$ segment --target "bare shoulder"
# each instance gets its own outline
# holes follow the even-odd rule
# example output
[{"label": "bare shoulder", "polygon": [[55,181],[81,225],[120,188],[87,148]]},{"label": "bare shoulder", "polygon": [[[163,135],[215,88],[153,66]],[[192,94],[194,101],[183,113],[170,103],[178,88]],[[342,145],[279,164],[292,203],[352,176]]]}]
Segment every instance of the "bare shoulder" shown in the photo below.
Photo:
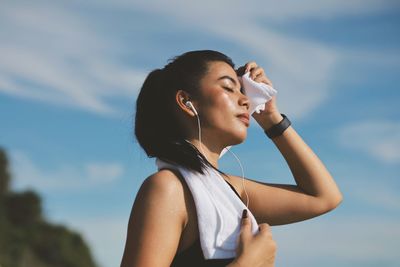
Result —
[{"label": "bare shoulder", "polygon": [[[185,209],[184,192],[182,183],[174,172],[170,170],[161,170],[147,177],[142,184],[137,194],[133,205],[129,222],[124,254],[121,266],[169,266],[177,250],[183,229],[185,225]],[[161,257],[152,257],[157,254]]]},{"label": "bare shoulder", "polygon": [[167,169],[163,169],[151,175],[145,179],[140,188],[136,197],[135,203],[138,202],[147,202],[147,205],[159,205],[168,206],[170,212],[173,212],[181,218],[182,218],[184,210],[184,190],[182,182],[179,178],[177,172]]},{"label": "bare shoulder", "polygon": [[146,178],[141,186],[140,190],[146,190],[157,191],[157,193],[161,193],[161,195],[165,197],[172,196],[176,196],[180,194],[183,196],[183,186],[181,181],[178,177],[178,173],[169,169],[163,169]]}]

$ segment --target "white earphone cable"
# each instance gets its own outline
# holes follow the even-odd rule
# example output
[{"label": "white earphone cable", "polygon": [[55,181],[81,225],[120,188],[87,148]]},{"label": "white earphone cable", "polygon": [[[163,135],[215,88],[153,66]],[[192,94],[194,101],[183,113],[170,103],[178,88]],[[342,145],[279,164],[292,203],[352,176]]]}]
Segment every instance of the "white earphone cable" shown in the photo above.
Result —
[{"label": "white earphone cable", "polygon": [[239,159],[234,152],[229,150],[231,149],[227,148],[226,148],[236,159],[239,164],[241,168],[242,176],[242,186],[245,192],[246,196],[246,200],[247,204],[246,205],[248,209],[249,206],[249,197],[247,191],[245,187],[244,170],[242,165]]},{"label": "white earphone cable", "polygon": [[[249,206],[249,197],[247,191],[245,187],[244,170],[242,165],[239,159],[236,155],[236,154],[229,150],[231,149],[227,148],[226,148],[235,158],[239,164],[241,169],[242,175],[242,186],[245,192],[246,196],[246,204],[248,210]],[[202,148],[201,134],[201,130],[200,121],[198,114],[195,114],[197,119],[198,125],[199,139],[200,145],[200,149],[203,154],[204,157],[208,160],[206,157],[204,152]]]},{"label": "white earphone cable", "polygon": [[200,120],[198,115],[196,114],[195,114],[197,119],[198,127],[199,139],[200,145],[200,149],[204,157],[208,160],[202,148],[201,133]]}]

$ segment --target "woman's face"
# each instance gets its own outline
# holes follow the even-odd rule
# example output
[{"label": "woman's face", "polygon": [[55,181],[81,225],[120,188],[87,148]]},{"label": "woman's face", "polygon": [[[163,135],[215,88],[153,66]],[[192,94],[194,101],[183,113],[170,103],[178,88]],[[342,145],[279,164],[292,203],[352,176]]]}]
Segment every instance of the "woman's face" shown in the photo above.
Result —
[{"label": "woman's face", "polygon": [[241,91],[241,84],[234,69],[228,63],[217,61],[215,62],[210,62],[208,66],[208,71],[200,82],[200,92],[199,97],[195,103],[200,116],[202,132],[205,138],[213,138],[225,145],[233,145],[243,142],[247,135],[247,129],[249,125],[249,117],[248,110],[249,106],[248,99]]}]

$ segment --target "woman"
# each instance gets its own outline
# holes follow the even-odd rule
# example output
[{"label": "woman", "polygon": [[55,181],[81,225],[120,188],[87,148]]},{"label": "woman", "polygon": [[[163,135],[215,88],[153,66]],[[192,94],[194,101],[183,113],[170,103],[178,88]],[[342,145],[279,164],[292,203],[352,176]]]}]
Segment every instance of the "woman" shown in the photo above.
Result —
[{"label": "woman", "polygon": [[[178,172],[166,169],[160,170],[146,179],[139,190],[134,203],[129,224],[125,250],[121,265],[125,267],[142,266],[211,266],[273,266],[274,251],[268,225],[281,225],[305,220],[325,213],[335,208],[342,201],[342,196],[334,181],[324,165],[290,125],[285,128],[271,139],[284,157],[294,177],[296,185],[267,184],[245,178],[245,192],[242,186],[242,177],[221,173],[226,181],[243,201],[250,199],[249,209],[260,224],[261,232],[256,236],[251,236],[245,228],[240,233],[236,259],[204,261],[201,257],[196,211],[191,192]],[[249,100],[242,90],[239,71],[235,71],[234,66],[230,58],[219,52],[205,50],[189,52],[177,57],[162,69],[153,70],[145,80],[137,100],[135,127],[136,138],[149,157],[157,157],[198,172],[206,166],[218,169],[218,160],[222,150],[226,147],[243,142],[247,136]],[[275,95],[265,106],[264,112],[251,114],[261,127],[271,134],[272,129],[281,127],[284,117],[278,112]],[[262,69],[253,61],[238,69],[245,73],[250,72],[250,76],[254,81],[272,85]],[[201,125],[201,141],[199,137],[199,125]]]}]

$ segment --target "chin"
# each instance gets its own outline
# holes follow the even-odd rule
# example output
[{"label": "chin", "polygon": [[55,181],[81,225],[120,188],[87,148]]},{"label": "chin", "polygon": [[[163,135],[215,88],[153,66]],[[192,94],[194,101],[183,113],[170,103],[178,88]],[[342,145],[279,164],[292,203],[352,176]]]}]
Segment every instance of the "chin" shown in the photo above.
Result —
[{"label": "chin", "polygon": [[246,131],[240,132],[235,133],[235,135],[232,135],[230,139],[231,143],[230,145],[235,145],[240,144],[244,142],[247,136],[247,129]]}]

